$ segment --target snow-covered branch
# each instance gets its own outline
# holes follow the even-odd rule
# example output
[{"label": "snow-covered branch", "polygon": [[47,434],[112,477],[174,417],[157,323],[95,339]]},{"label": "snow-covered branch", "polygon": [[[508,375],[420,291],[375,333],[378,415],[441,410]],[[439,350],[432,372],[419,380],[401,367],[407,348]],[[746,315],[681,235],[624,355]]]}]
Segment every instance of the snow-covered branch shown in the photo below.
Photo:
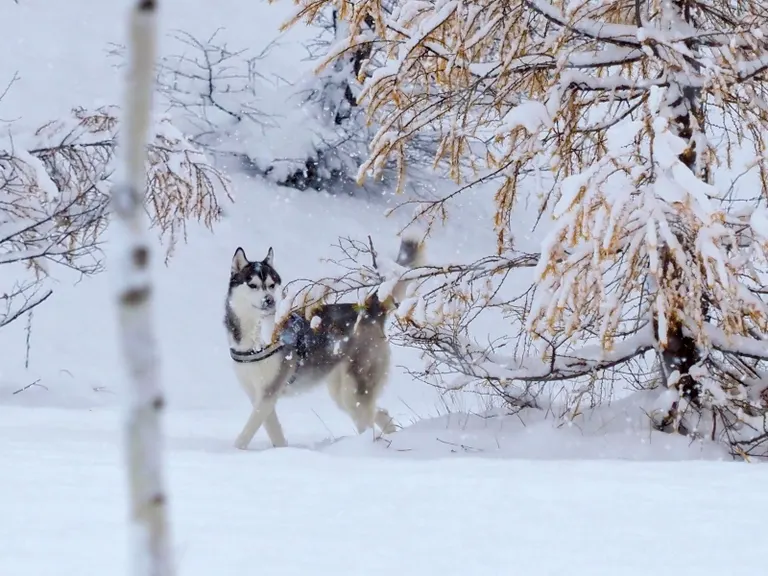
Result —
[{"label": "snow-covered branch", "polygon": [[[108,188],[114,171],[119,111],[114,107],[103,107],[93,110],[74,108],[71,118],[49,122],[31,134],[18,133],[0,140],[0,266],[7,265],[5,278],[16,278],[23,291],[12,290],[5,295],[10,310],[29,309],[29,303],[16,305],[11,300],[28,301],[25,295],[53,272],[52,265],[64,266],[82,274],[89,275],[101,271],[101,238],[110,212]],[[187,222],[192,218],[210,226],[220,217],[220,200],[228,195],[228,179],[208,162],[207,158],[164,118],[154,121],[146,168],[149,178],[147,211],[160,236],[168,240],[168,256],[179,236],[184,236]],[[0,324],[8,323],[19,315],[10,312]]]}]

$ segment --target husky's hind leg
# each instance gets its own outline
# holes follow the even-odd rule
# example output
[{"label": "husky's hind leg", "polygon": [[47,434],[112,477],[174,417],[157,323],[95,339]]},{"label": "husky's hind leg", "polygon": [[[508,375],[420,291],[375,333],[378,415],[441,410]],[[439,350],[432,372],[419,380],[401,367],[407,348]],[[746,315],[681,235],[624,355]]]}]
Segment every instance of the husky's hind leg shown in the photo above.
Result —
[{"label": "husky's hind leg", "polygon": [[347,404],[349,413],[355,423],[359,433],[361,434],[377,425],[385,433],[390,433],[394,431],[391,417],[387,411],[376,406],[376,402],[386,380],[386,372],[369,369],[365,370],[357,369],[356,365],[351,365],[345,376],[348,383],[343,389],[346,397],[344,402]]},{"label": "husky's hind leg", "polygon": [[358,431],[361,434],[375,426],[379,428],[382,434],[389,434],[393,433],[397,430],[392,417],[387,410],[376,406],[375,399],[365,394],[353,393],[348,401],[349,407],[348,412],[354,421]]},{"label": "husky's hind leg", "polygon": [[351,414],[361,433],[369,428],[373,428],[375,424],[385,435],[396,431],[392,418],[386,410],[377,406],[377,402],[388,380],[390,356],[388,344],[382,334],[380,338],[372,338],[372,345],[361,349],[353,361],[349,363],[347,374],[349,379],[355,383],[347,389],[353,394],[351,405],[353,409]]},{"label": "husky's hind leg", "polygon": [[358,395],[353,401],[354,403],[350,412],[350,414],[356,426],[358,433],[362,434],[369,429],[372,429],[375,421],[375,407],[373,402],[364,397]]},{"label": "husky's hind leg", "polygon": [[348,364],[344,363],[336,368],[328,377],[327,382],[330,395],[340,409],[347,413],[352,419],[358,432],[362,433],[372,426],[374,418],[373,411],[366,398],[359,398],[357,392],[358,384]]},{"label": "husky's hind leg", "polygon": [[382,434],[389,434],[393,433],[397,430],[392,417],[387,410],[376,406],[376,399],[365,393],[361,394],[355,392],[350,400],[352,405],[349,412],[360,434],[364,433],[368,428],[372,429],[374,425],[380,429]]},{"label": "husky's hind leg", "polygon": [[375,425],[386,434],[396,431],[392,418],[386,410],[376,406],[376,400],[382,388],[383,381],[381,377],[387,373],[356,370],[351,364],[344,364],[335,370],[328,378],[328,388],[331,396],[337,405],[351,417],[359,434],[361,434]]}]

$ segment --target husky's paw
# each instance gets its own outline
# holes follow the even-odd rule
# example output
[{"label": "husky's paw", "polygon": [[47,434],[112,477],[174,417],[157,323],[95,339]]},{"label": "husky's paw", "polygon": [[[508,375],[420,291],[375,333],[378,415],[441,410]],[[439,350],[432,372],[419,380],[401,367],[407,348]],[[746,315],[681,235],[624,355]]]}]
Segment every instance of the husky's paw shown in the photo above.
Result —
[{"label": "husky's paw", "polygon": [[398,428],[393,419],[391,415],[386,410],[382,409],[378,409],[376,415],[375,421],[377,426],[381,429],[382,434],[391,434],[397,431]]},{"label": "husky's paw", "polygon": [[397,425],[395,424],[393,420],[391,420],[383,427],[382,432],[382,434],[391,434],[395,433],[398,429]]},{"label": "husky's paw", "polygon": [[247,450],[250,443],[250,442],[247,438],[238,437],[235,441],[234,443],[234,447],[240,450]]}]

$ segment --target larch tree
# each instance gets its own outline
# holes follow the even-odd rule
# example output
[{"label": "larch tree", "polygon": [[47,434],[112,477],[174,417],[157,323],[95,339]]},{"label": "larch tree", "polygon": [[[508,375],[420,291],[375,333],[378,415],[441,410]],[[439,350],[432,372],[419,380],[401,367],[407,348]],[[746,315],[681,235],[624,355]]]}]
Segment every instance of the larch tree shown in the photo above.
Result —
[{"label": "larch tree", "polygon": [[[406,344],[422,348],[431,362],[424,372],[452,387],[478,381],[490,385],[515,406],[542,408],[541,392],[563,381],[574,381],[564,417],[578,413],[585,386],[618,378],[652,391],[651,422],[659,430],[726,442],[735,456],[768,455],[768,364],[768,319],[766,269],[768,218],[765,206],[768,181],[766,72],[768,68],[768,13],[760,1],[680,0],[586,1],[508,0],[405,2],[389,9],[378,0],[299,0],[295,21],[315,18],[328,6],[349,23],[348,36],[337,44],[330,57],[372,45],[374,55],[359,100],[379,127],[358,178],[379,174],[391,160],[403,164],[414,139],[425,130],[438,130],[442,138],[433,162],[458,183],[451,195],[418,208],[418,219],[445,218],[447,202],[479,185],[496,185],[494,227],[498,240],[496,253],[474,263],[408,272],[424,284],[400,306],[400,336]],[[512,231],[518,197],[532,194],[539,196],[540,217],[549,227],[539,255],[517,252]],[[471,325],[483,309],[499,311],[515,328],[493,345],[481,344]],[[515,293],[509,280],[533,273],[530,289]],[[374,286],[369,273],[358,286]]]},{"label": "larch tree", "polygon": [[164,402],[160,378],[153,318],[150,260],[151,249],[144,209],[146,184],[147,134],[152,116],[152,103],[156,38],[156,19],[157,3],[153,0],[137,0],[131,15],[128,77],[126,89],[126,112],[122,139],[123,180],[112,189],[116,231],[119,235],[115,250],[115,268],[118,275],[117,301],[121,346],[128,373],[127,405],[125,426],[132,547],[131,553],[132,573],[136,576],[166,576],[172,573],[171,549],[167,513],[167,500],[163,485],[162,464],[162,437],[160,415]]}]

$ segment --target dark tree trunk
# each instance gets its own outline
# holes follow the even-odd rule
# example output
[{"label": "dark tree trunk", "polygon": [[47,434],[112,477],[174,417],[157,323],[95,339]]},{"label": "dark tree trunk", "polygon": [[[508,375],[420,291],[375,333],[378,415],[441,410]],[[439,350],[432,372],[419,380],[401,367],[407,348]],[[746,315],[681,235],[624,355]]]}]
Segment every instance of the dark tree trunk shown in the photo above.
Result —
[{"label": "dark tree trunk", "polygon": [[[685,398],[695,405],[699,403],[701,385],[690,373],[693,367],[702,360],[701,353],[694,337],[685,333],[685,325],[678,308],[668,312],[667,323],[667,343],[659,343],[659,355],[665,380],[676,370],[680,375],[677,387]],[[676,113],[670,118],[672,130],[689,145],[678,157],[694,174],[705,182],[710,180],[709,168],[705,165],[700,165],[702,150],[697,150],[696,136],[704,131],[704,113],[701,100],[701,90],[695,87],[677,81],[678,91],[671,85],[669,89],[671,98],[667,105]],[[667,292],[675,293],[677,302],[681,304],[689,295],[676,261],[672,256],[668,247],[664,246],[661,252],[662,281]],[[673,3],[684,20],[695,25],[689,0],[680,0]],[[676,235],[686,254],[693,254],[692,239],[684,230],[678,229]],[[670,425],[678,409],[677,402],[662,425],[666,427]],[[705,297],[701,303],[703,316],[706,317],[708,307]],[[654,317],[654,327],[658,329],[658,319]],[[687,430],[681,429],[681,433],[686,434]],[[692,50],[696,50],[695,46],[688,46]]]}]

